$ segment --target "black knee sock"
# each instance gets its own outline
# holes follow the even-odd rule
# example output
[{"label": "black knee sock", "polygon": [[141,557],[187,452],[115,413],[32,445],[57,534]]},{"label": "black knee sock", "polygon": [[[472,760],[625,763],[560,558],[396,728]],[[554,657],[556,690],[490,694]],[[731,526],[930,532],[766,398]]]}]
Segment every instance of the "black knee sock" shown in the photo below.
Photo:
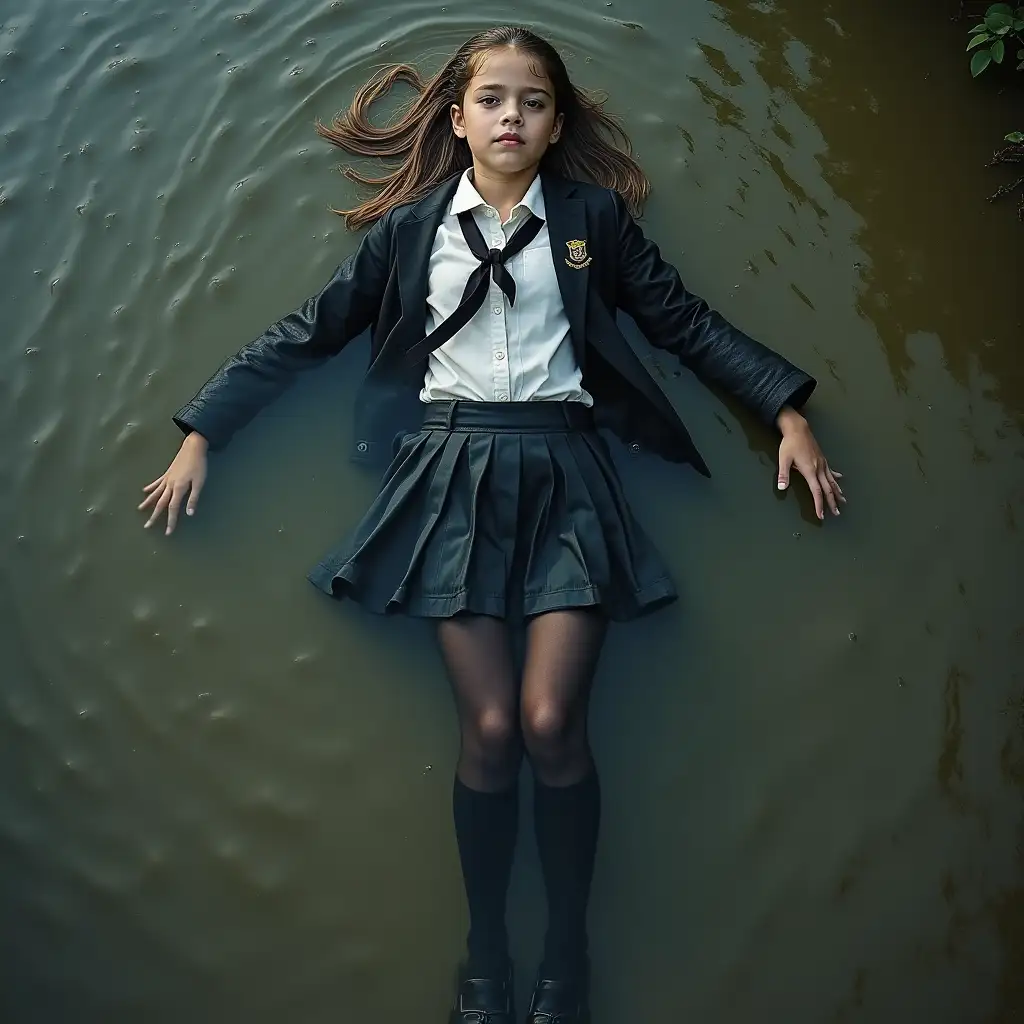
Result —
[{"label": "black knee sock", "polygon": [[586,969],[587,961],[586,917],[600,821],[600,786],[595,772],[580,782],[566,787],[551,787],[535,782],[535,827],[539,853],[548,901],[549,919],[541,972],[545,977],[556,978],[577,975]]},{"label": "black knee sock", "polygon": [[470,789],[456,777],[453,792],[453,815],[470,916],[470,929],[467,941],[470,973],[490,977],[504,974],[508,957],[506,922],[506,903],[518,826],[518,785],[501,792],[482,792]]}]

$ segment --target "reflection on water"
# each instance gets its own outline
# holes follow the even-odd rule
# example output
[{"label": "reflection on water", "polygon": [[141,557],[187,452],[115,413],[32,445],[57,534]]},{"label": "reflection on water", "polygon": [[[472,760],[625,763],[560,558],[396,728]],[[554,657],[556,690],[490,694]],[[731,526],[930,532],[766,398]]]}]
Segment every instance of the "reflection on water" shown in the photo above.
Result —
[{"label": "reflection on water", "polygon": [[[373,490],[343,459],[359,346],[284,397],[214,462],[199,515],[168,543],[142,532],[134,512],[138,488],[162,469],[178,440],[167,416],[229,352],[318,287],[355,243],[328,209],[354,198],[314,131],[383,60],[437,61],[471,31],[509,15],[501,5],[451,0],[441,9],[418,0],[170,5],[12,0],[0,15],[0,266],[6,330],[0,346],[0,629],[5,669],[0,691],[0,1020],[7,1022],[442,1019],[465,922],[448,805],[455,736],[447,691],[426,627],[375,620],[324,601],[304,582],[304,569],[354,521]],[[592,715],[607,801],[594,901],[595,1019],[1010,1022],[1024,1017],[1020,800],[1024,783],[1020,616],[1021,298],[1012,258],[1021,237],[1011,209],[983,202],[995,186],[983,164],[1017,102],[964,75],[962,31],[932,5],[772,2],[556,4],[532,0],[514,12],[560,44],[581,84],[609,92],[656,186],[645,224],[696,290],[820,378],[814,425],[852,492],[850,514],[820,530],[805,499],[772,495],[773,440],[747,416],[660,360],[661,375],[716,472],[711,485],[673,467],[623,462],[636,507],[673,566],[684,594],[679,606],[611,636]],[[542,917],[540,886],[527,830],[513,893],[512,929],[523,985],[533,972]]]}]

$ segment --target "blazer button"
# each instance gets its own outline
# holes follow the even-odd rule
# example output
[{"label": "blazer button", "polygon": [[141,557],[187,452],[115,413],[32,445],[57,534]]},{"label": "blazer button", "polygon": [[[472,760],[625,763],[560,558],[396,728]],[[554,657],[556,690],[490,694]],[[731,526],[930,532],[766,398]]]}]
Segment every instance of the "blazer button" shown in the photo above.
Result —
[{"label": "blazer button", "polygon": [[634,442],[630,446],[631,451],[635,454],[639,454],[641,451],[641,447],[639,443]]},{"label": "blazer button", "polygon": [[357,452],[364,453],[368,451],[368,443],[365,441],[359,441],[357,444]]}]

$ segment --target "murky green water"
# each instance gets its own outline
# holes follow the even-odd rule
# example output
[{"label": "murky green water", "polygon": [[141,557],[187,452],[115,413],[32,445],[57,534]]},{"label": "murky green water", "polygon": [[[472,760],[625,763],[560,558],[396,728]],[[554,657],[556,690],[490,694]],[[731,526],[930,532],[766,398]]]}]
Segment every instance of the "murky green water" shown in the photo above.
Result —
[{"label": "murky green water", "polygon": [[[222,2],[4,0],[0,16],[0,426],[0,1019],[7,1024],[442,1021],[463,936],[463,899],[448,811],[456,725],[441,667],[422,623],[382,622],[323,599],[303,573],[360,515],[373,486],[345,461],[350,402],[364,349],[299,385],[215,460],[199,514],[170,540],[140,530],[139,487],[163,470],[179,440],[168,416],[227,354],[316,289],[355,244],[327,209],[353,197],[312,122],[332,115],[378,62],[439,59],[475,29],[511,18],[536,25],[563,48],[580,83],[609,91],[656,186],[646,223],[696,291],[820,378],[812,421],[852,500],[842,520],[817,527],[804,500],[774,498],[771,438],[690,380],[668,378],[716,479],[656,463],[624,467],[637,510],[671,562],[685,597],[672,610],[613,633],[600,674],[593,722],[607,799],[594,900],[595,1021],[963,1023],[1024,1020],[1022,541],[1021,229],[1010,208],[983,201],[1008,175],[982,165],[1021,107],[1019,96],[967,78],[961,33],[938,3],[532,0]],[[541,891],[528,828],[512,893],[514,941],[524,982],[533,971],[542,923]]]}]

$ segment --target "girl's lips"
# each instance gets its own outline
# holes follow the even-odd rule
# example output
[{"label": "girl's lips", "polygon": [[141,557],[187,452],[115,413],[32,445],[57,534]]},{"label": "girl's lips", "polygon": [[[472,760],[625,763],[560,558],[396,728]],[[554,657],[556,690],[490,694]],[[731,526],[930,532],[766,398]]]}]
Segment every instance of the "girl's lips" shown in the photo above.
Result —
[{"label": "girl's lips", "polygon": [[498,144],[508,147],[513,147],[523,145],[523,141],[520,137],[511,135],[506,135],[501,137],[497,140]]}]

